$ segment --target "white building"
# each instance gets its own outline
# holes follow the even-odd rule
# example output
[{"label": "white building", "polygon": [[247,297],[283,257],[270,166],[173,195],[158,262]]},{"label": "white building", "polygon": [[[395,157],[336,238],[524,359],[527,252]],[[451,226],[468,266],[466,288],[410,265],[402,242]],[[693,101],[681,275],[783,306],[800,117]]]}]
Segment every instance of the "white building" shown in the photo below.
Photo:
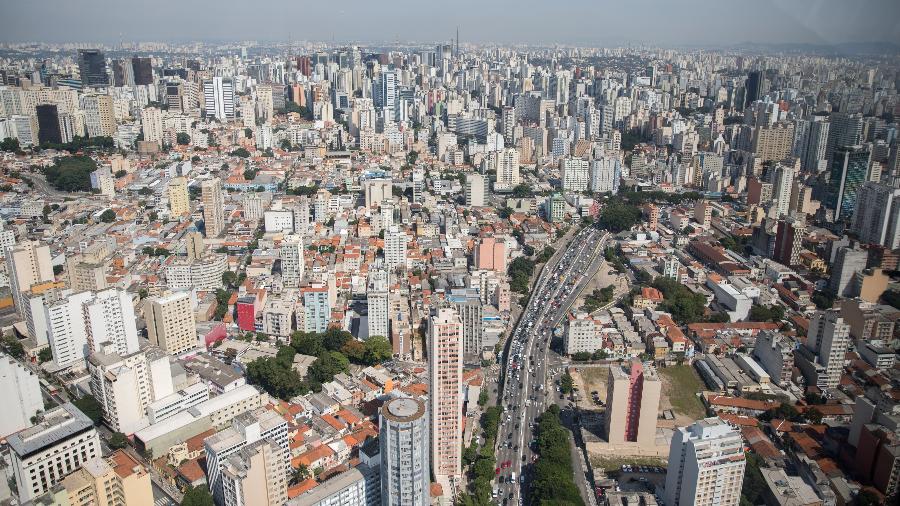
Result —
[{"label": "white building", "polygon": [[704,505],[735,506],[739,504],[745,465],[744,449],[742,436],[738,431],[717,417],[697,421],[688,427],[677,428],[672,438],[669,454],[669,461],[664,494],[664,503],[668,506]]},{"label": "white building", "polygon": [[12,435],[7,440],[10,450],[9,456],[20,502],[26,503],[47,491],[66,476],[77,470],[85,462],[101,456],[100,440],[93,423],[87,416],[70,403],[66,403],[45,413],[39,423]]},{"label": "white building", "polygon": [[86,358],[89,354],[88,333],[83,306],[87,302],[91,300],[92,296],[91,292],[79,292],[62,298],[58,301],[44,306],[45,319],[48,324],[50,345],[54,364],[57,369],[63,369],[71,367],[80,368],[84,367]]},{"label": "white building", "polygon": [[204,80],[203,85],[205,112],[207,118],[214,118],[223,122],[235,118],[234,83],[232,78],[214,77],[211,79]]},{"label": "white building", "polygon": [[407,241],[409,237],[397,227],[393,226],[386,233],[384,239],[384,257],[387,268],[391,271],[399,267],[405,269],[407,262]]},{"label": "white building", "polygon": [[6,405],[3,415],[0,419],[0,437],[5,437],[32,425],[31,419],[45,408],[40,388],[39,379],[33,372],[22,365],[11,357],[0,354],[0,396]]},{"label": "white building", "polygon": [[565,353],[571,355],[575,353],[584,352],[592,353],[602,347],[602,336],[598,331],[597,324],[588,314],[580,313],[570,320],[568,330],[565,335],[564,345]]},{"label": "white building", "polygon": [[288,233],[294,231],[294,220],[293,211],[288,209],[270,209],[263,212],[264,220],[265,233]]},{"label": "white building", "polygon": [[174,393],[171,367],[168,356],[158,348],[148,347],[140,351],[122,356],[110,349],[92,353],[88,361],[91,378],[90,382],[92,394],[101,405],[105,422],[111,429],[126,434],[131,434],[149,425],[149,421],[146,415],[147,408],[156,401]]},{"label": "white building", "polygon": [[485,204],[485,198],[488,179],[483,175],[475,173],[466,175],[465,192],[466,205],[472,207],[483,207]]},{"label": "white building", "polygon": [[564,191],[581,192],[586,191],[589,187],[590,178],[589,174],[590,170],[590,165],[588,161],[580,158],[567,157],[560,160],[560,169],[562,181],[562,187]]},{"label": "white building", "polygon": [[386,506],[425,506],[431,503],[429,488],[430,477],[429,470],[429,427],[427,407],[423,401],[411,398],[395,398],[386,402],[379,411],[379,437],[381,461],[381,505]]},{"label": "white building", "polygon": [[107,344],[113,345],[117,353],[124,355],[135,353],[139,348],[134,308],[131,296],[123,290],[113,289],[108,289],[96,293],[92,298],[84,303],[84,311],[86,319],[88,340],[91,350],[95,351]]},{"label": "white building", "polygon": [[281,260],[281,267],[282,283],[287,287],[298,287],[300,282],[303,278],[305,269],[304,248],[303,236],[298,235],[288,235],[281,244],[279,251],[279,255]]},{"label": "white building", "polygon": [[390,316],[389,303],[389,289],[388,284],[389,276],[386,271],[379,269],[374,269],[370,271],[366,294],[367,298],[368,312],[367,320],[368,326],[368,336],[380,336],[389,337],[389,320]]}]

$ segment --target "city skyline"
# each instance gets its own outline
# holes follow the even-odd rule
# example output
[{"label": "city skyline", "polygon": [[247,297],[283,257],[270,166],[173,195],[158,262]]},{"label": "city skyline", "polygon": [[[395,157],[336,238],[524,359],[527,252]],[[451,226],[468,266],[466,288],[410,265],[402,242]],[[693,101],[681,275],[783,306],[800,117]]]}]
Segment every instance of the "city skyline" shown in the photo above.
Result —
[{"label": "city skyline", "polygon": [[[213,10],[207,2],[183,3],[163,0],[156,10],[141,11],[141,25],[133,26],[136,5],[132,2],[110,2],[95,0],[73,3],[46,0],[10,6],[0,24],[0,41],[7,43],[38,41],[56,43],[118,43],[140,41],[247,41],[432,42],[452,39],[458,27],[462,42],[508,44],[616,45],[653,44],[660,46],[688,46],[723,47],[762,43],[773,45],[815,45],[898,44],[900,37],[900,3],[882,0],[847,3],[834,0],[803,1],[767,0],[760,2],[714,2],[695,0],[673,4],[651,0],[632,2],[630,10],[617,10],[611,1],[572,0],[569,8],[533,15],[546,5],[530,0],[511,6],[501,2],[484,3],[464,0],[451,12],[427,12],[408,0],[396,0],[391,7],[354,0],[335,10],[323,5],[300,5],[277,0],[264,12],[247,13],[234,1],[218,2]],[[334,22],[319,23],[313,20],[334,17]],[[172,8],[182,13],[171,17]],[[446,34],[446,39],[435,38],[437,34]],[[584,15],[570,16],[576,10]],[[285,15],[270,16],[277,11]]]}]

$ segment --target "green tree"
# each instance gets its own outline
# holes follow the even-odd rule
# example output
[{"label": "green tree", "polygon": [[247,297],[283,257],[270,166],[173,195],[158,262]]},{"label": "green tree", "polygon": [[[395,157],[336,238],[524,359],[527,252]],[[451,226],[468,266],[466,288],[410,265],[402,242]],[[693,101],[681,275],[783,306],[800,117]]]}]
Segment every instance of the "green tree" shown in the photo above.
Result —
[{"label": "green tree", "polygon": [[571,375],[567,371],[561,376],[560,381],[560,388],[562,393],[567,394],[571,393],[574,387],[574,381]]},{"label": "green tree", "polygon": [[618,198],[611,198],[601,211],[598,224],[603,228],[615,233],[630,229],[641,221],[641,210],[634,206],[626,203]]},{"label": "green tree", "polygon": [[97,167],[96,162],[89,156],[77,155],[79,156],[68,156],[56,158],[53,165],[41,169],[48,182],[52,186],[58,191],[71,192],[78,191],[87,192],[91,191],[91,184],[90,175]]},{"label": "green tree", "polygon": [[102,407],[95,397],[91,395],[86,395],[72,401],[74,405],[94,422],[94,424],[99,424],[102,419]]},{"label": "green tree", "polygon": [[393,354],[393,349],[391,344],[386,337],[377,335],[369,337],[365,342],[364,347],[365,351],[364,356],[364,361],[368,364],[372,365],[381,363],[391,358]]},{"label": "green tree", "polygon": [[14,358],[19,359],[23,358],[25,354],[24,347],[16,337],[10,334],[2,335],[2,340],[0,340],[0,349],[8,355]]},{"label": "green tree", "polygon": [[21,151],[20,145],[18,139],[16,138],[7,137],[0,141],[0,151],[11,152],[17,152]]},{"label": "green tree", "polygon": [[182,506],[214,506],[213,498],[206,485],[198,487],[188,487],[180,504]]},{"label": "green tree", "polygon": [[123,433],[119,432],[114,432],[111,436],[108,443],[111,449],[117,449],[126,448],[128,441],[126,437]]},{"label": "green tree", "polygon": [[112,209],[108,209],[102,212],[100,216],[100,221],[104,223],[109,223],[113,222],[116,218],[116,214]]},{"label": "green tree", "polygon": [[41,350],[38,355],[38,359],[41,364],[48,362],[52,359],[52,350],[49,346]]},{"label": "green tree", "polygon": [[178,145],[189,145],[191,141],[191,140],[190,136],[186,133],[181,132],[183,133],[178,133],[176,136],[176,141]]},{"label": "green tree", "polygon": [[250,156],[250,152],[246,149],[242,147],[236,149],[230,153],[231,156],[235,156],[244,158],[248,158]]},{"label": "green tree", "polygon": [[295,485],[302,482],[308,478],[310,472],[308,466],[304,464],[300,464],[298,467],[293,470],[290,481],[289,485]]}]

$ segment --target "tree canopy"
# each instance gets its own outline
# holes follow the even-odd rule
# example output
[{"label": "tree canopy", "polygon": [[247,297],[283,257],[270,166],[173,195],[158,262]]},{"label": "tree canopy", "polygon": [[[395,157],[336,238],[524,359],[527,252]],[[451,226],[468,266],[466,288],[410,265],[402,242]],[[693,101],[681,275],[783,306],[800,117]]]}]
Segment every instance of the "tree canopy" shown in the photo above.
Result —
[{"label": "tree canopy", "polygon": [[91,186],[90,173],[96,170],[97,166],[94,160],[87,156],[70,156],[60,157],[56,159],[53,165],[43,168],[42,171],[49,184],[59,191],[71,192],[78,191],[91,191]]},{"label": "tree canopy", "polygon": [[604,206],[601,212],[598,223],[600,227],[615,233],[627,230],[639,223],[641,219],[641,209],[629,204],[618,198],[613,198]]}]

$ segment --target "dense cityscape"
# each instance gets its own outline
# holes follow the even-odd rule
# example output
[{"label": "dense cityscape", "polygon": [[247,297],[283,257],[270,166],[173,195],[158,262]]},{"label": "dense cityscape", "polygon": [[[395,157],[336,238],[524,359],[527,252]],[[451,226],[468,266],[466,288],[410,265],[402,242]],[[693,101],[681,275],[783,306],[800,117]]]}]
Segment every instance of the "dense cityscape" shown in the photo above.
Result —
[{"label": "dense cityscape", "polygon": [[596,47],[556,44],[522,46],[469,42],[457,31],[430,43],[239,42],[0,43],[0,400],[0,504],[80,506],[403,506],[410,505],[823,506],[900,504],[900,138],[900,49],[891,43],[840,50],[818,47],[658,48],[651,44]]}]

